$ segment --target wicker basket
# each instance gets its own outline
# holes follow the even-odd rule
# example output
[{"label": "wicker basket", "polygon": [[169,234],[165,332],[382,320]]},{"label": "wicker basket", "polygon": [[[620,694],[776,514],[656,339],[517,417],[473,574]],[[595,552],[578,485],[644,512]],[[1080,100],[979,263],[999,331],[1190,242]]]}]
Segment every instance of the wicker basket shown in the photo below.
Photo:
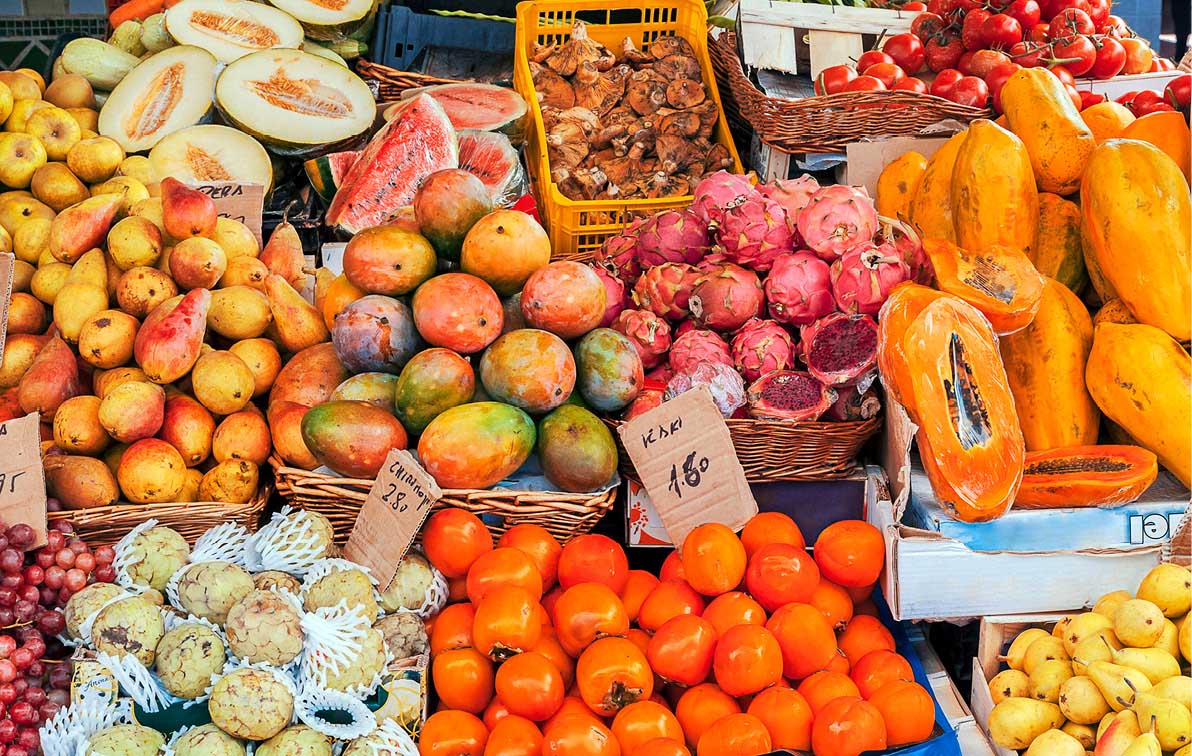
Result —
[{"label": "wicker basket", "polygon": [[785,152],[842,152],[847,144],[883,136],[914,136],[924,128],[949,118],[964,123],[979,118],[993,117],[990,109],[965,106],[935,96],[905,91],[854,92],[792,100],[770,97],[759,90],[746,75],[737,54],[735,33],[726,32],[709,37],[708,47],[727,116],[731,122],[747,122],[762,141]]},{"label": "wicker basket", "polygon": [[[558,492],[522,492],[499,489],[473,490],[447,489],[435,508],[458,507],[482,517],[490,516],[486,523],[496,536],[515,525],[529,523],[543,526],[562,543],[587,532],[612,508],[617,491],[615,487],[607,492],[595,494],[573,494]],[[359,511],[373,484],[374,480],[345,478],[286,466],[282,460],[274,456],[270,461],[274,468],[278,491],[287,503],[319,512],[331,521],[339,544],[345,543],[356,521]]]},{"label": "wicker basket", "polygon": [[[801,422],[746,419],[726,419],[737,456],[749,482],[756,483],[780,481],[825,480],[847,477],[855,471],[857,454],[863,445],[882,429],[881,415],[867,420],[842,422]],[[622,421],[606,419],[614,434],[620,455],[622,475],[640,480],[617,432]]]},{"label": "wicker basket", "polygon": [[356,64],[356,69],[359,76],[365,79],[375,80],[378,85],[377,102],[392,102],[400,99],[403,92],[410,89],[443,84],[456,83],[456,80],[436,77],[412,72],[402,71],[361,58]]},{"label": "wicker basket", "polygon": [[209,502],[138,504],[123,504],[79,510],[52,512],[47,515],[51,521],[65,519],[71,521],[81,537],[93,547],[101,545],[114,545],[133,528],[151,518],[175,530],[191,543],[211,528],[227,521],[238,521],[251,531],[257,530],[272,492],[272,485],[262,483],[256,496],[246,504],[225,504]]}]

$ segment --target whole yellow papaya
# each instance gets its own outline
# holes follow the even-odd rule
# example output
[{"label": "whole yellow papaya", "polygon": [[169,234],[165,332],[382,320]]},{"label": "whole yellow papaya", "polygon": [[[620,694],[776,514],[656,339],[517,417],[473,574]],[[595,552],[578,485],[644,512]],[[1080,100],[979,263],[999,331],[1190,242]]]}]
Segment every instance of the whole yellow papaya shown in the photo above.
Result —
[{"label": "whole yellow papaya", "polygon": [[1045,68],[1021,68],[1009,77],[1001,91],[1001,100],[1010,129],[1025,143],[1039,190],[1064,195],[1077,191],[1083,173],[1096,144],[1096,140],[1058,78]]},{"label": "whole yellow papaya", "polygon": [[1104,279],[1098,291],[1104,301],[1119,297],[1139,322],[1160,328],[1180,342],[1192,338],[1192,207],[1182,172],[1170,157],[1153,145],[1136,140],[1114,139],[1097,146],[1088,165],[1081,186],[1081,233],[1091,280]]},{"label": "whole yellow papaya", "polygon": [[945,239],[956,242],[951,206],[951,188],[953,171],[957,154],[969,131],[965,130],[954,135],[937,150],[928,160],[917,190],[911,200],[909,210],[910,221],[920,236]]},{"label": "whole yellow papaya", "polygon": [[979,119],[971,123],[967,136],[957,154],[951,181],[951,211],[958,247],[979,253],[995,245],[1000,245],[1032,257],[1035,252],[1038,228],[1039,205],[1035,179],[1025,145],[1016,135],[987,120]]},{"label": "whole yellow papaya", "polygon": [[1080,291],[1088,280],[1080,238],[1080,209],[1075,203],[1049,192],[1039,192],[1039,213],[1037,246],[1031,260],[1042,275],[1054,278],[1074,292]]},{"label": "whole yellow papaya", "polygon": [[1039,308],[1033,321],[1024,330],[1000,337],[1000,350],[1028,452],[1062,447],[1096,444],[1100,414],[1085,384],[1085,368],[1093,338],[1093,325],[1088,312],[1079,298],[1063,284],[1051,278],[1046,278]]},{"label": "whole yellow papaya", "polygon": [[1086,370],[1086,383],[1092,397],[1102,412],[1140,445],[1156,454],[1162,464],[1187,486],[1192,485],[1192,357],[1170,336],[1158,328],[1144,324],[1130,325],[1103,323],[1096,327]]},{"label": "whole yellow papaya", "polygon": [[910,151],[893,160],[883,169],[877,181],[875,203],[879,215],[905,220],[909,218],[910,204],[918,189],[927,166],[927,158],[915,151]]}]

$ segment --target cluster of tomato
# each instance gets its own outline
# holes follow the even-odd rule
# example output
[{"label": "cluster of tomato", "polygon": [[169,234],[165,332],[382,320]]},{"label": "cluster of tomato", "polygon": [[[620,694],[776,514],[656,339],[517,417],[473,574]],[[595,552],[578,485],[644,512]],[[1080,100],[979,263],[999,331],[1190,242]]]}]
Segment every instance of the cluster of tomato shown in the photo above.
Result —
[{"label": "cluster of tomato", "polygon": [[445,509],[430,517],[422,533],[427,558],[450,579],[453,599],[430,623],[431,680],[440,705],[421,727],[420,756],[755,756],[783,748],[826,756],[846,756],[924,741],[934,731],[935,711],[932,695],[915,681],[910,663],[895,651],[894,637],[878,618],[870,598],[884,561],[881,532],[862,521],[844,521],[825,528],[809,554],[798,526],[782,513],[759,513],[738,535],[721,524],[704,524],[693,530],[657,574],[629,569],[624,550],[614,541],[601,535],[582,535],[562,546],[541,526],[522,524],[503,534],[496,547],[481,520],[463,510]]},{"label": "cluster of tomato", "polygon": [[[880,50],[865,52],[855,66],[839,65],[823,70],[814,84],[817,95],[856,91],[907,90],[935,95],[966,106],[985,107],[991,103],[1000,112],[1000,89],[1014,72],[1024,67],[1046,66],[1062,81],[1077,108],[1088,104],[1090,93],[1081,94],[1076,88],[1076,77],[1107,79],[1117,75],[1172,70],[1174,63],[1155,54],[1146,40],[1135,36],[1122,18],[1111,14],[1109,0],[929,0],[912,22],[911,31],[887,38]],[[922,72],[933,75],[930,83],[914,75]],[[917,2],[902,5],[902,10],[917,10]]]},{"label": "cluster of tomato", "polygon": [[1125,106],[1137,117],[1156,112],[1176,111],[1188,115],[1192,98],[1192,75],[1182,75],[1167,83],[1162,93],[1149,90],[1127,92],[1116,99],[1116,102]]}]

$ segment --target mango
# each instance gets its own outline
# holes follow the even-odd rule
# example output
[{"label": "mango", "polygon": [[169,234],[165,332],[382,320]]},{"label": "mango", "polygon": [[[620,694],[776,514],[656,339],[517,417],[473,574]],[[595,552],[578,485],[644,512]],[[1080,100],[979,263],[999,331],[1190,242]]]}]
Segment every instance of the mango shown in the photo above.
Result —
[{"label": "mango", "polygon": [[585,408],[570,404],[564,404],[543,418],[538,427],[537,450],[546,479],[566,492],[585,492],[603,489],[613,480],[618,460],[617,448],[611,432],[602,420]]},{"label": "mango", "polygon": [[399,421],[387,412],[367,402],[344,400],[321,403],[307,411],[301,422],[302,438],[307,447],[319,462],[342,475],[355,478],[374,478],[391,449],[405,449],[408,435]]},{"label": "mango", "polygon": [[375,372],[367,372],[352,376],[339,385],[331,395],[330,400],[356,400],[369,402],[391,414],[395,414],[396,409],[394,398],[398,377],[389,373]]},{"label": "mango", "polygon": [[270,404],[268,417],[273,447],[286,465],[308,470],[314,470],[320,463],[307,446],[302,435],[302,423],[309,407],[292,401],[282,400]]},{"label": "mango", "polygon": [[482,489],[491,487],[520,467],[534,448],[536,433],[533,421],[526,413],[510,405],[490,401],[465,404],[450,408],[433,419],[422,434],[418,446],[419,459],[442,488],[469,489]]},{"label": "mango", "polygon": [[348,378],[349,374],[337,357],[334,347],[331,343],[322,343],[296,353],[285,365],[277,376],[269,397],[269,405],[281,401],[290,401],[309,407],[327,401],[337,386]]}]

